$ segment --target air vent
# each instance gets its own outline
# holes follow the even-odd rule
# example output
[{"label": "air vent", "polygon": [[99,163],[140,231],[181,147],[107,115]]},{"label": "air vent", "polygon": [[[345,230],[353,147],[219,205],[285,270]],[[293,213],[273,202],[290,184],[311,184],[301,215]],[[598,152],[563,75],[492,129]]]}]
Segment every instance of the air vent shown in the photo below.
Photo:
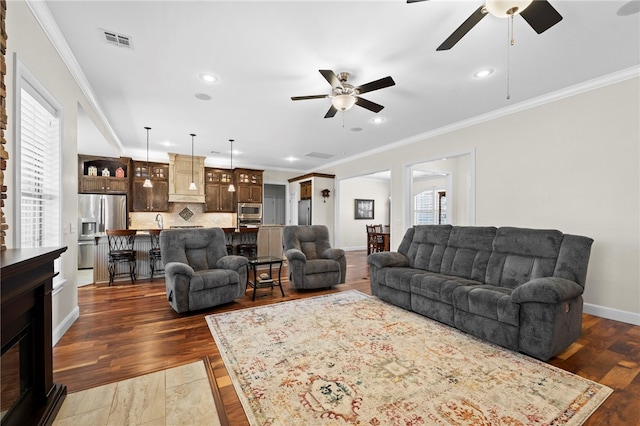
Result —
[{"label": "air vent", "polygon": [[132,48],[132,41],[130,36],[123,35],[112,31],[105,30],[101,30],[106,41],[110,44],[121,47],[128,48]]},{"label": "air vent", "polygon": [[303,156],[308,157],[312,157],[316,158],[325,159],[332,158],[334,155],[322,153],[314,152],[310,152],[306,154]]}]

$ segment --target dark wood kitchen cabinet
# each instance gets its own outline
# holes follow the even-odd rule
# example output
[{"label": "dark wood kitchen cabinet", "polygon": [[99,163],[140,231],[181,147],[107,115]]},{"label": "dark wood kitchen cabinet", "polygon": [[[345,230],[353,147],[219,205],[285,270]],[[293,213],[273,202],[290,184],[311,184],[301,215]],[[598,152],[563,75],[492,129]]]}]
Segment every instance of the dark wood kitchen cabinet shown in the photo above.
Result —
[{"label": "dark wood kitchen cabinet", "polygon": [[234,212],[234,193],[228,191],[230,185],[233,181],[233,175],[231,170],[223,169],[205,168],[205,212]]},{"label": "dark wood kitchen cabinet", "polygon": [[258,203],[262,203],[262,184],[263,172],[262,170],[240,169],[234,169],[234,175],[236,187],[237,201],[239,203],[247,202]]},{"label": "dark wood kitchen cabinet", "polygon": [[[132,161],[133,176],[131,182],[131,204],[130,208],[132,212],[163,212],[168,211],[169,206],[168,173],[169,168],[168,164],[158,163],[150,163],[148,168],[146,162]],[[151,180],[152,188],[144,188],[144,181],[148,178]]]},{"label": "dark wood kitchen cabinet", "polygon": [[131,159],[123,157],[117,158],[101,157],[78,155],[78,162],[79,169],[78,178],[78,193],[116,194],[127,194],[129,189],[129,174]]}]

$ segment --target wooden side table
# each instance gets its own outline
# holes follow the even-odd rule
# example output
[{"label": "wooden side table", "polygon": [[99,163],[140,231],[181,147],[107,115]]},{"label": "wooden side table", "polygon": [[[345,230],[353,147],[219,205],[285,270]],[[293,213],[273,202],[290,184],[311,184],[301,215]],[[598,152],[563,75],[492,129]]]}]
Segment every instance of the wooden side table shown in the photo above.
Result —
[{"label": "wooden side table", "polygon": [[[256,289],[259,288],[266,288],[270,287],[273,290],[274,285],[279,286],[283,297],[285,296],[281,282],[281,271],[283,262],[282,258],[270,256],[260,257],[250,258],[247,267],[247,286],[251,286],[253,289],[252,301],[255,301]],[[269,279],[264,280],[260,280],[257,273],[257,265],[269,265]],[[274,265],[278,265],[278,279],[274,280],[272,277],[272,269]],[[254,279],[252,282],[249,278],[250,269],[252,269],[254,274]]]}]

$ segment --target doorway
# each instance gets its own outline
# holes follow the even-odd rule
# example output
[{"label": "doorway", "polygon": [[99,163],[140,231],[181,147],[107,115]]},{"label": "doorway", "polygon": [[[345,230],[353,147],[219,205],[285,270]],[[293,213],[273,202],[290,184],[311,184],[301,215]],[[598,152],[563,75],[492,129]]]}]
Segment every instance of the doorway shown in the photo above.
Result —
[{"label": "doorway", "polygon": [[264,184],[263,205],[263,225],[285,225],[286,207],[286,185],[268,184]]}]

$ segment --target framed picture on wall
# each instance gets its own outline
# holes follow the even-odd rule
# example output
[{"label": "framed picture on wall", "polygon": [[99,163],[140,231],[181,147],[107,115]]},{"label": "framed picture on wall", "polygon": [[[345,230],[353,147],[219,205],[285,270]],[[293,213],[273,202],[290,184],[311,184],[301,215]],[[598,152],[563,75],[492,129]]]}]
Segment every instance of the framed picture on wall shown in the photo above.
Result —
[{"label": "framed picture on wall", "polygon": [[370,199],[355,199],[355,204],[354,209],[355,213],[354,218],[357,219],[374,219],[374,200]]}]

